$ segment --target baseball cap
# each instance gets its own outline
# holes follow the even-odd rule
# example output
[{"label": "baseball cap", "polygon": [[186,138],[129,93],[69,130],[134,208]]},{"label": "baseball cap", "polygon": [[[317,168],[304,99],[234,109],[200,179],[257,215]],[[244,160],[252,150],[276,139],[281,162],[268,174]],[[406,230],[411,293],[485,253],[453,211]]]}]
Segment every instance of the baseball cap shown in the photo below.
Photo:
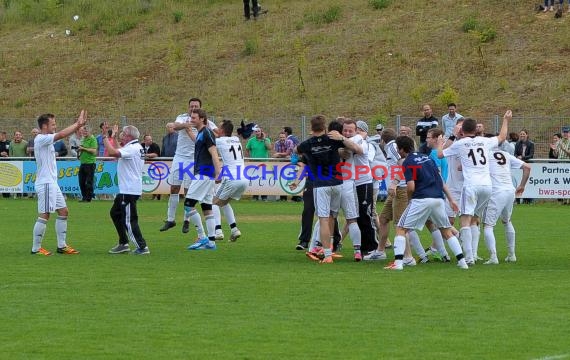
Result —
[{"label": "baseball cap", "polygon": [[368,126],[365,121],[360,120],[356,122],[356,125],[357,129],[360,129],[365,132],[368,132]]},{"label": "baseball cap", "polygon": [[257,124],[253,126],[252,129],[253,132],[260,131],[261,129]]},{"label": "baseball cap", "polygon": [[565,133],[570,132],[570,127],[563,127],[562,129],[562,133],[563,132]]},{"label": "baseball cap", "polygon": [[384,128],[382,124],[377,124],[375,128],[378,132],[378,130],[383,130]]}]

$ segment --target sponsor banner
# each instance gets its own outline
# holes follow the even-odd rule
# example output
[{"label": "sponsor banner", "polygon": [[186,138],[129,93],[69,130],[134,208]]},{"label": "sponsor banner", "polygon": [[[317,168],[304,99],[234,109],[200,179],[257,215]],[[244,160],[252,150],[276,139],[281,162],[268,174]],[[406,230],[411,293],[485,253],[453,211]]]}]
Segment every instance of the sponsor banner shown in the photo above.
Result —
[{"label": "sponsor banner", "polygon": [[[118,193],[118,184],[116,170],[116,161],[96,161],[95,173],[94,190],[95,194],[113,194]],[[63,193],[72,194],[80,194],[80,190],[78,180],[80,162],[77,160],[62,160],[57,162],[58,183]],[[36,161],[23,161],[23,192],[35,192],[34,184],[36,177]]]},{"label": "sponsor banner", "polygon": [[[570,198],[570,163],[529,163],[531,170],[530,176],[524,192],[521,198],[549,198],[553,199]],[[513,180],[513,184],[516,188],[520,183],[522,176],[522,170],[512,170]]]},{"label": "sponsor banner", "polygon": [[19,193],[23,192],[23,175],[23,161],[0,161],[0,193]]}]

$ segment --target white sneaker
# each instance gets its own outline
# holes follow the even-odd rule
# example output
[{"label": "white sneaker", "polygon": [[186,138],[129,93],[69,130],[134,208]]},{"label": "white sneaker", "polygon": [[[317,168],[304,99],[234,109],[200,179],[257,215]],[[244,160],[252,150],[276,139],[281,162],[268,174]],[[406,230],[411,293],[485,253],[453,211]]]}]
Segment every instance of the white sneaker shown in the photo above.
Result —
[{"label": "white sneaker", "polygon": [[404,258],[403,261],[403,265],[406,266],[416,266],[416,260],[412,257],[410,258]]},{"label": "white sneaker", "polygon": [[241,232],[240,231],[237,227],[231,229],[230,241],[235,241],[241,236]]},{"label": "white sneaker", "polygon": [[499,262],[496,256],[494,257],[492,257],[487,261],[482,264],[486,265],[494,265],[499,264]]},{"label": "white sneaker", "polygon": [[475,261],[471,258],[471,259],[464,258],[466,262],[467,265],[469,266],[473,266],[475,265]]},{"label": "white sneaker", "polygon": [[224,235],[222,230],[221,229],[217,229],[216,231],[215,229],[215,240],[222,240],[224,239]]},{"label": "white sneaker", "polygon": [[516,256],[514,255],[510,255],[505,258],[505,262],[516,262],[517,260]]},{"label": "white sneaker", "polygon": [[383,260],[387,259],[386,253],[384,251],[374,250],[373,250],[363,257],[363,260],[368,261],[372,261]]},{"label": "white sneaker", "polygon": [[481,257],[475,254],[474,257],[474,261],[477,262],[485,260]]},{"label": "white sneaker", "polygon": [[466,262],[464,258],[462,258],[462,259],[458,261],[457,265],[459,268],[464,270],[469,269],[469,267]]}]

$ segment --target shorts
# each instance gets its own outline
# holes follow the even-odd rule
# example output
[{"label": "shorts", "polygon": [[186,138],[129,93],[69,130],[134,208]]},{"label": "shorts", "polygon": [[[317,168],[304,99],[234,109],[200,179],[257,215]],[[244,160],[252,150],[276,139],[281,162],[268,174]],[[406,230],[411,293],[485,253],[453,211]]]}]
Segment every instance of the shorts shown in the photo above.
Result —
[{"label": "shorts", "polygon": [[501,218],[502,221],[506,223],[511,219],[513,209],[513,205],[515,200],[515,191],[503,190],[499,192],[493,192],[492,196],[488,203],[487,207],[483,213],[482,220],[485,225],[495,226],[498,219]]},{"label": "shorts", "polygon": [[[194,170],[194,166],[188,167],[195,162],[190,159],[175,156],[172,161],[171,170],[168,179],[167,183],[172,186],[179,186],[183,185],[185,189],[189,188],[192,178],[188,173],[193,174]],[[180,170],[182,167],[185,171],[181,172]]]},{"label": "shorts", "polygon": [[334,218],[337,215],[340,207],[342,187],[342,185],[337,185],[333,186],[318,187],[313,189],[316,213],[319,218],[327,218],[332,215]]},{"label": "shorts", "polygon": [[196,176],[197,179],[191,182],[186,195],[186,199],[192,199],[196,200],[202,204],[212,204],[213,201],[215,181],[210,179],[200,179],[198,174]]},{"label": "shorts", "polygon": [[398,222],[397,226],[401,228],[413,230],[422,230],[428,218],[438,228],[450,228],[451,226],[445,210],[444,199],[438,198],[426,198],[424,199],[411,199],[407,207]]},{"label": "shorts", "polygon": [[[447,216],[451,218],[460,215],[460,214],[456,212],[452,209],[450,204],[449,201],[445,201],[445,208]],[[455,204],[460,204],[461,195],[461,191],[458,192],[450,190],[450,192],[453,197],[453,200],[457,203]]]},{"label": "shorts", "polygon": [[464,186],[462,192],[460,204],[459,206],[461,214],[480,217],[483,211],[487,205],[492,193],[492,186],[484,185],[476,185],[472,186]]},{"label": "shorts", "polygon": [[358,204],[358,200],[355,189],[354,182],[352,181],[346,181],[341,185],[342,187],[340,205],[340,207],[343,211],[346,220],[356,219],[359,217]]},{"label": "shorts", "polygon": [[391,221],[398,222],[401,216],[406,208],[408,204],[407,191],[407,187],[396,187],[396,198],[389,194],[384,204],[384,206],[379,216],[380,220],[386,223]]},{"label": "shorts", "polygon": [[231,198],[235,200],[239,200],[247,188],[249,183],[249,180],[233,180],[226,178],[224,178],[221,183],[220,183],[215,196],[221,200],[227,200]]},{"label": "shorts", "polygon": [[47,213],[52,213],[58,210],[66,207],[66,202],[64,197],[61,191],[59,185],[47,183],[45,184],[36,185],[35,188],[37,194],[38,204],[38,213],[42,214]]}]

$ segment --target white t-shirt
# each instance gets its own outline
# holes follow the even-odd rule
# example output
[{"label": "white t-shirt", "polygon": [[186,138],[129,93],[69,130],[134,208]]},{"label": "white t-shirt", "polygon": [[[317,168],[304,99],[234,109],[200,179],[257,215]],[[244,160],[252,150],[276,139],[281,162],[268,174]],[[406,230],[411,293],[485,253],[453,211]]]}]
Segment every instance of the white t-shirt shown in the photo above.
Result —
[{"label": "white t-shirt", "polygon": [[54,138],[55,134],[38,134],[34,140],[34,154],[36,161],[37,168],[35,185],[48,184],[57,184],[57,176],[56,153],[53,145],[54,143]]},{"label": "white t-shirt", "polygon": [[498,137],[488,138],[477,136],[475,137],[465,137],[455,142],[443,151],[445,157],[459,156],[461,163],[464,180],[464,187],[469,186],[492,185],[490,174],[490,165],[491,149],[498,145]]},{"label": "white t-shirt", "polygon": [[493,193],[505,191],[512,191],[515,189],[512,181],[511,173],[511,169],[518,169],[522,168],[524,161],[516,158],[505,151],[497,151],[492,151],[492,156],[490,164],[490,170],[493,189]]},{"label": "white t-shirt", "polygon": [[458,156],[452,156],[447,158],[448,170],[448,175],[446,180],[446,184],[450,191],[457,192],[461,192],[464,182],[463,173],[461,169],[461,162]]},{"label": "white t-shirt", "polygon": [[[402,158],[399,154],[395,140],[392,140],[385,145],[386,155],[386,161],[388,169],[388,175],[385,179],[387,183],[391,183],[394,179],[393,177],[394,171],[399,165],[399,160]],[[404,177],[402,176],[402,178],[397,186],[400,187],[408,187]],[[402,171],[400,175],[404,174],[402,169]]]},{"label": "white t-shirt", "polygon": [[241,142],[237,136],[226,137],[228,136],[223,136],[216,139],[216,147],[223,161],[223,165],[227,170],[223,169],[222,173],[230,173],[233,179],[243,178],[238,173],[244,169],[244,160]]},{"label": "white t-shirt", "polygon": [[142,195],[142,177],[145,154],[143,149],[138,140],[133,140],[118,150],[122,156],[118,159],[117,170],[119,190],[119,194]]},{"label": "white t-shirt", "polygon": [[363,152],[362,154],[356,154],[352,153],[350,157],[346,161],[350,166],[350,170],[352,175],[351,180],[354,180],[355,185],[359,185],[372,182],[372,177],[370,173],[362,174],[363,171],[361,169],[357,179],[356,166],[364,166],[369,167],[368,154],[368,146],[367,142],[363,139],[361,135],[357,134],[350,138],[350,140],[358,145],[362,148]]},{"label": "white t-shirt", "polygon": [[[191,160],[194,160],[194,154],[195,144],[187,133],[186,129],[181,129],[183,130],[178,130],[177,146],[175,156]],[[189,114],[185,113],[184,114],[178,115],[174,123],[189,123],[191,118]],[[212,131],[218,128],[212,121],[208,120],[208,126]],[[191,130],[195,135],[199,132],[195,128],[191,128]]]}]

